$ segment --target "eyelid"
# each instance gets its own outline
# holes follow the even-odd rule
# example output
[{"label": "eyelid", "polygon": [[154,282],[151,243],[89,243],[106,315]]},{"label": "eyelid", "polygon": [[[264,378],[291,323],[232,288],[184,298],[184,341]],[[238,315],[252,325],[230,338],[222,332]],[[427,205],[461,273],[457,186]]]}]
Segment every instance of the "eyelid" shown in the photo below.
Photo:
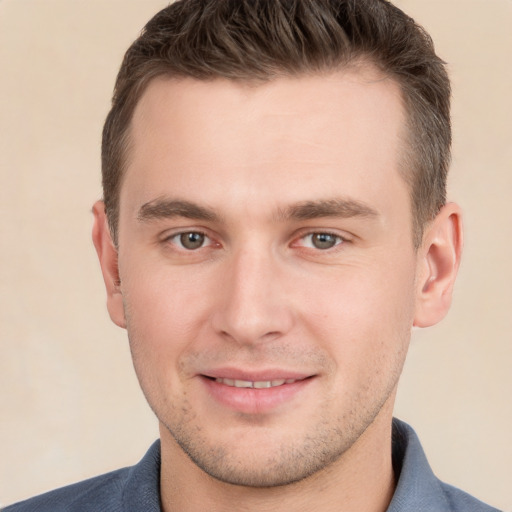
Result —
[{"label": "eyelid", "polygon": [[[327,252],[335,250],[340,246],[353,241],[354,236],[345,232],[339,232],[335,229],[323,228],[311,228],[303,228],[294,234],[290,245],[293,247],[298,245],[305,249],[309,249],[321,252]],[[194,251],[183,247],[180,243],[175,241],[179,237],[184,234],[193,233],[197,233],[203,235],[208,242],[199,248],[214,246],[220,247],[222,244],[217,241],[216,237],[211,234],[210,230],[202,227],[182,227],[174,229],[170,229],[161,234],[160,239],[160,243],[170,243],[175,246],[180,250],[190,252]],[[324,234],[332,236],[340,240],[332,248],[326,249],[320,249],[307,247],[297,243],[308,237],[316,234]]]},{"label": "eyelid", "polygon": [[[304,249],[327,253],[336,250],[347,243],[350,243],[354,237],[344,232],[342,234],[335,229],[323,228],[308,228],[299,231],[293,238],[292,246],[298,246]],[[340,240],[331,248],[327,249],[321,249],[310,247],[305,247],[304,245],[297,243],[309,236],[317,235],[318,234],[323,234],[332,236]]]},{"label": "eyelid", "polygon": [[194,250],[183,247],[179,241],[180,235],[195,233],[205,236],[205,244],[198,248],[199,249],[216,245],[221,245],[209,234],[208,230],[201,228],[185,228],[181,227],[174,230],[169,230],[162,234],[160,238],[160,242],[166,244],[171,244],[181,250],[188,252],[194,252]]}]

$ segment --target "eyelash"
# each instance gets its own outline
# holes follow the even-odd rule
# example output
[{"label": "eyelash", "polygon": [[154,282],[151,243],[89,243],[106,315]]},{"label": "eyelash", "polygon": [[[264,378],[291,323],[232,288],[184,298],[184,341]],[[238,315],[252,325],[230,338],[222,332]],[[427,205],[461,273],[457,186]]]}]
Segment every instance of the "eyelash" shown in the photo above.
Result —
[{"label": "eyelash", "polygon": [[[201,231],[196,231],[193,230],[189,231],[184,231],[176,233],[166,238],[163,242],[169,242],[178,246],[182,250],[188,251],[192,252],[198,249],[203,248],[207,246],[212,245],[212,239],[205,233]],[[204,237],[204,241],[208,240],[210,243],[206,245],[203,243],[198,247],[194,249],[188,248],[183,246],[183,242],[181,238],[188,235],[198,235]]]},{"label": "eyelash", "polygon": [[[310,249],[317,250],[321,252],[326,252],[330,250],[337,250],[338,246],[342,245],[347,242],[347,239],[338,234],[330,232],[322,231],[313,231],[305,234],[298,239],[303,241],[309,238],[310,240],[310,246],[305,248]],[[334,239],[334,243],[331,247],[327,247],[323,248],[313,246],[313,237],[320,237],[322,236],[327,237],[331,237]]]},{"label": "eyelash", "polygon": [[[310,250],[322,252],[329,252],[339,250],[339,246],[343,245],[349,241],[348,239],[338,234],[326,231],[311,231],[302,234],[297,238],[295,238],[291,245],[292,247],[297,246],[306,250]],[[204,232],[199,230],[191,230],[189,231],[183,231],[170,235],[164,239],[164,243],[170,243],[179,247],[179,250],[182,250],[186,252],[195,252],[196,250],[215,245],[220,246],[220,244],[216,244],[215,241]],[[322,236],[335,238],[334,243],[331,247],[318,248],[313,246],[314,242],[311,239],[316,236],[320,237]],[[183,244],[183,236],[197,235],[203,238],[200,245],[194,248],[186,247]],[[310,245],[306,246],[302,244],[298,244],[298,242],[307,240],[309,238],[310,240]]]}]

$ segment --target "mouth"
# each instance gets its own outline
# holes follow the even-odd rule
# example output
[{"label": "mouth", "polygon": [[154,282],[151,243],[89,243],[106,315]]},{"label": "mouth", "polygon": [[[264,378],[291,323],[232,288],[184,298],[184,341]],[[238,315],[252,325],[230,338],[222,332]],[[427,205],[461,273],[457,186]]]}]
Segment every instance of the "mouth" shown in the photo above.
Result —
[{"label": "mouth", "polygon": [[213,399],[215,403],[230,410],[251,415],[258,414],[266,414],[279,411],[291,404],[296,402],[298,396],[308,392],[311,388],[312,384],[316,380],[314,375],[285,374],[277,372],[257,375],[241,374],[237,372],[223,371],[213,375],[200,375],[202,381],[208,391],[208,396]]},{"label": "mouth", "polygon": [[300,380],[305,380],[303,379],[281,379],[267,380],[251,381],[247,380],[233,379],[217,377],[213,380],[218,383],[223,384],[227,386],[238,388],[242,388],[263,389],[272,388],[282,386],[286,384],[292,384]]}]

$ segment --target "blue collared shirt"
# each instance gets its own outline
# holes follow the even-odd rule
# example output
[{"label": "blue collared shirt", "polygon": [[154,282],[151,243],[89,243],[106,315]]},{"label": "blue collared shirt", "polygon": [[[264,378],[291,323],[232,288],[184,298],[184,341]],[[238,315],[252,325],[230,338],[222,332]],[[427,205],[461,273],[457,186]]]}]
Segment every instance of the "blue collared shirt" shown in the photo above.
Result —
[{"label": "blue collared shirt", "polygon": [[[116,471],[53,491],[5,508],[4,512],[161,512],[159,487],[160,475],[160,442],[156,441],[137,465]],[[405,423],[395,419],[393,423],[393,465],[397,480],[397,486],[387,512],[500,512],[487,505],[456,488],[441,482],[432,472],[417,436],[413,429]]]}]

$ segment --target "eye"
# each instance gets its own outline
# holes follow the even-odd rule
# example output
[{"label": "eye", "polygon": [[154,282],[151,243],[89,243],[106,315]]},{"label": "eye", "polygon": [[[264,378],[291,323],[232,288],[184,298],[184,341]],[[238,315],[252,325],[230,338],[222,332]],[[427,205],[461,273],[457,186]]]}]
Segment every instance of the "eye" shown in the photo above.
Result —
[{"label": "eye", "polygon": [[319,233],[311,233],[307,235],[302,238],[304,246],[310,248],[322,250],[327,250],[341,244],[344,240],[340,236],[329,233],[317,232]]},{"label": "eye", "polygon": [[171,241],[181,247],[187,250],[195,250],[200,248],[211,243],[211,240],[204,233],[198,232],[184,232],[175,235],[170,238]]}]

